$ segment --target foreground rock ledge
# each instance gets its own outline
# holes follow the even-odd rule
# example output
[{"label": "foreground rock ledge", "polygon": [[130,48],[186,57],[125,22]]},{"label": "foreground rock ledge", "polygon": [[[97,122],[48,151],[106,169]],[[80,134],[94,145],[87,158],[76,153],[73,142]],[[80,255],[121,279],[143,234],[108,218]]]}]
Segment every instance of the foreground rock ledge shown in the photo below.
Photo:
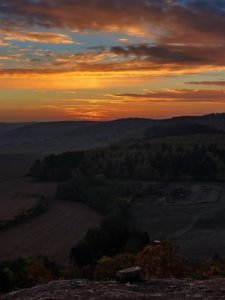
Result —
[{"label": "foreground rock ledge", "polygon": [[215,300],[220,299],[225,299],[225,280],[208,281],[170,280],[156,280],[144,283],[128,285],[124,285],[112,282],[109,283],[93,282],[81,280],[81,281],[75,280],[77,281],[62,281],[52,282],[46,285],[40,286],[33,288],[16,292],[0,297],[1,300],[61,300],[73,300],[77,299],[82,300],[102,300],[100,299],[109,300],[114,299],[119,300],[148,299],[148,300],[155,299],[153,300],[161,299],[165,300],[202,299],[206,300],[209,299]]}]

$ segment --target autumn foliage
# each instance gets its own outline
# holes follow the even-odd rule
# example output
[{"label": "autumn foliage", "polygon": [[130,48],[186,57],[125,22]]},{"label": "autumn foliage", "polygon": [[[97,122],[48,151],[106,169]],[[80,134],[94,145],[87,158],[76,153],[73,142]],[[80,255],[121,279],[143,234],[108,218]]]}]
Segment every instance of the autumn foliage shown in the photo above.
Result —
[{"label": "autumn foliage", "polygon": [[170,241],[165,241],[159,244],[152,244],[145,247],[137,256],[137,263],[143,270],[145,279],[160,278],[178,278],[189,277],[191,269],[186,259],[178,255],[178,250],[176,246]]}]

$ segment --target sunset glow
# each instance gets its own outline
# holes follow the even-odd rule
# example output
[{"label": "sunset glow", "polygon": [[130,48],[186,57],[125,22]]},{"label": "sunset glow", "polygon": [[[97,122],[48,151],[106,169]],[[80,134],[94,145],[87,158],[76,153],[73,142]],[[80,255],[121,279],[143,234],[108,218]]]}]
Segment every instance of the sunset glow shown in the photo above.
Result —
[{"label": "sunset glow", "polygon": [[0,121],[74,120],[79,119],[104,120],[131,117],[161,118],[179,115],[195,115],[225,111],[225,2],[210,0],[106,0],[0,0]]}]

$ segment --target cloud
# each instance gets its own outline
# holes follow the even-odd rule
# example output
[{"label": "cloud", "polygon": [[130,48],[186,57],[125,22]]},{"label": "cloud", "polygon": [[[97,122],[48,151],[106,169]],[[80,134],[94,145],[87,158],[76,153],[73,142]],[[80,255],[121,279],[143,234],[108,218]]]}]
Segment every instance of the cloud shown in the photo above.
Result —
[{"label": "cloud", "polygon": [[[38,116],[45,119],[64,118],[84,118],[99,119],[119,117],[140,116],[152,117],[177,115],[191,113],[207,113],[215,110],[224,111],[225,103],[224,81],[202,81],[202,72],[225,70],[225,1],[221,0],[78,0],[0,0],[0,45],[1,49],[0,62],[0,88],[4,89],[1,95],[1,101],[5,99],[5,104],[1,105],[0,114],[1,118],[13,118],[27,118],[34,119]],[[173,86],[175,76],[179,77],[184,74],[189,76],[190,89],[146,90],[141,93],[131,93],[136,88],[141,89],[156,80],[161,79],[156,86],[161,87],[164,83],[168,86]],[[61,104],[52,98],[48,100],[49,90],[76,90],[82,90],[82,96],[86,99],[75,99],[73,103],[68,101]],[[23,95],[14,102],[18,105],[10,104],[9,97],[4,98],[6,88],[16,97],[19,90]],[[72,37],[85,34],[82,47],[67,47],[76,43]],[[31,89],[47,91],[41,97],[31,98]],[[110,45],[121,43],[121,47],[113,47],[103,44],[111,38]],[[29,46],[25,48],[13,41],[28,42]],[[115,33],[106,37],[102,32]],[[48,46],[48,44],[58,44],[66,46]],[[97,39],[102,46],[95,47]],[[198,74],[199,77],[191,78],[191,74]],[[19,100],[26,98],[25,105]],[[167,81],[165,77],[174,77]],[[118,91],[128,91],[122,94]],[[92,99],[88,99],[91,94]]]},{"label": "cloud", "polygon": [[3,43],[7,44],[8,41],[32,42],[44,43],[61,44],[75,44],[75,43],[68,35],[64,34],[47,32],[38,32],[22,31],[18,31],[14,29],[6,30],[0,29],[0,33],[3,37]]},{"label": "cloud", "polygon": [[106,72],[102,70],[97,71],[91,70],[87,71],[79,70],[69,71],[65,69],[8,69],[0,68],[0,88],[9,89],[26,89],[35,90],[39,89],[50,90],[81,89],[86,90],[90,89],[104,89],[126,87],[149,83],[151,79],[148,76],[138,72],[128,72],[108,71]]},{"label": "cloud", "polygon": [[[170,46],[169,47],[142,44],[138,45],[131,45],[124,47],[116,47],[83,53],[58,52],[31,49],[28,51],[21,51],[19,56],[11,53],[0,56],[3,63],[0,70],[0,87],[23,88],[71,89],[72,88],[92,89],[111,87],[126,87],[136,85],[145,84],[157,79],[164,77],[198,73],[225,69],[225,58],[223,53],[223,49],[213,47],[209,50],[202,47]],[[8,60],[13,63],[8,65]]]},{"label": "cloud", "polygon": [[[105,46],[83,49],[83,53],[76,53],[57,51],[39,51],[33,48],[27,49],[20,58],[13,57],[11,47],[9,52],[0,54],[8,60],[2,60],[0,74],[1,86],[23,87],[27,85],[37,88],[65,88],[72,88],[80,84],[82,88],[99,88],[105,85],[109,87],[124,86],[149,82],[161,76],[173,76],[183,74],[200,74],[208,71],[225,69],[225,37],[224,33],[225,23],[225,1],[177,0],[75,0],[0,0],[0,34],[2,38],[0,47],[12,41],[24,41],[34,43],[73,44],[72,33],[64,34],[56,32],[68,32],[68,28],[71,32],[90,34],[94,31],[120,32],[121,39],[118,40],[125,45],[118,47],[109,47]],[[136,40],[121,33],[126,33],[143,37],[146,42],[132,45],[129,41]],[[23,49],[14,48],[15,52]]]},{"label": "cloud", "polygon": [[11,44],[2,39],[0,39],[0,47],[5,47],[10,45]]},{"label": "cloud", "polygon": [[9,56],[4,55],[0,55],[0,61],[4,60],[2,61],[9,60],[13,60],[13,58]]},{"label": "cloud", "polygon": [[201,85],[216,86],[225,86],[225,82],[224,80],[221,80],[217,81],[199,81],[187,82],[187,84],[196,85]]},{"label": "cloud", "polygon": [[115,77],[134,76],[145,77],[173,75],[199,73],[214,70],[220,70],[225,69],[225,64],[224,47],[208,47],[210,48],[191,46],[166,46],[160,45],[156,46],[152,46],[148,44],[140,44],[136,45],[130,45],[122,47],[113,47],[110,49],[103,48],[99,50],[88,52],[73,53],[69,52],[60,52],[35,50],[27,51],[21,56],[18,64],[13,67],[0,70],[0,77],[9,75],[20,76],[28,74],[44,74],[76,73],[79,75],[82,71],[84,76],[89,75],[85,73],[93,73],[94,76],[110,76]]},{"label": "cloud", "polygon": [[129,43],[129,39],[127,38],[118,38],[117,40],[118,42],[126,44]]},{"label": "cloud", "polygon": [[1,0],[0,5],[0,15],[2,20],[6,23],[16,24],[22,27],[31,26],[41,26],[45,28],[67,28],[78,31],[86,30],[121,31],[134,35],[138,35],[152,37],[157,41],[161,43],[194,43],[207,45],[209,42],[220,43],[225,41],[224,31],[225,25],[225,6],[224,1],[206,1],[146,0],[112,0],[108,1],[102,0],[54,0],[50,1],[44,0],[35,1],[29,0]]},{"label": "cloud", "polygon": [[225,90],[202,90],[180,89],[173,89],[171,90],[151,90],[145,93],[141,94],[132,93],[122,94],[115,94],[110,96],[120,99],[124,99],[124,101],[133,101],[148,102],[153,104],[162,103],[166,104],[167,103],[186,103],[184,102],[191,103],[225,103]]},{"label": "cloud", "polygon": [[207,47],[191,45],[192,46],[182,45],[158,45],[154,46],[147,44],[139,44],[135,45],[129,45],[125,47],[117,46],[119,47],[112,47],[111,51],[118,55],[121,55],[125,57],[129,57],[138,58],[145,61],[160,64],[166,64],[187,65],[191,66],[200,65],[223,66],[225,65],[224,46],[217,46],[211,45]]},{"label": "cloud", "polygon": [[[127,44],[127,37],[119,41],[124,43],[124,47],[98,47],[86,50],[82,53],[71,53],[47,52],[40,55],[34,53],[21,57],[20,63],[6,67],[0,73],[1,77],[6,75],[15,76],[42,74],[57,74],[87,72],[97,73],[104,76],[131,76],[148,77],[206,72],[212,70],[221,70],[225,68],[225,37],[224,33],[225,23],[225,6],[224,1],[200,1],[150,0],[112,0],[108,1],[102,0],[41,0],[37,1],[27,0],[0,0],[0,35],[4,35],[3,44],[15,40],[19,41],[64,44],[70,44],[75,43],[68,34],[50,32],[54,30],[68,28],[72,31],[123,31],[130,34],[146,36],[148,42],[133,45]],[[29,31],[38,26],[43,28],[41,32]]]}]

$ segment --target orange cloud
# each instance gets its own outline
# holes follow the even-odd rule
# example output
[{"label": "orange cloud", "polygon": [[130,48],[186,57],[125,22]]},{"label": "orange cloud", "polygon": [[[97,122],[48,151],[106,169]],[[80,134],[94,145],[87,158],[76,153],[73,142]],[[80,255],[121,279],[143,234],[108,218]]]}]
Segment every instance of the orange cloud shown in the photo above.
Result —
[{"label": "orange cloud", "polygon": [[0,120],[24,120],[28,121],[35,120],[52,120],[75,119],[104,120],[128,117],[141,117],[156,118],[190,114],[194,115],[213,112],[222,112],[225,108],[225,91],[216,90],[212,91],[196,90],[152,90],[142,94],[135,94],[101,95],[97,98],[89,98],[85,95],[81,98],[75,94],[73,99],[66,99],[64,93],[61,100],[59,96],[54,98],[48,99],[48,92],[45,91],[46,95],[43,94],[42,99],[39,103],[31,100],[25,102],[21,105],[20,101],[14,101],[14,103],[6,102],[4,106],[0,108]]},{"label": "orange cloud", "polygon": [[[216,109],[220,111],[225,108],[223,85],[222,81],[209,81],[202,81],[201,74],[211,71],[225,71],[225,65],[225,6],[224,1],[210,1],[194,0],[190,1],[168,0],[65,0],[0,0],[0,46],[2,50],[0,58],[1,63],[0,76],[0,88],[21,89],[65,90],[70,89],[105,89],[126,87],[128,93],[113,95],[79,102],[79,106],[74,104],[56,105],[50,105],[32,108],[31,113],[35,116],[34,109],[52,119],[54,114],[58,117],[60,115],[83,118],[111,118],[123,116],[163,116],[182,113],[205,112]],[[23,41],[33,43],[73,44],[72,34],[76,32],[81,34],[85,32],[87,41],[89,35],[97,31],[120,32],[122,47],[107,47],[83,48],[83,52],[77,53],[77,48],[73,54],[70,46],[66,52],[65,47],[60,46],[57,50],[46,51],[47,45],[43,46],[44,50],[33,48],[22,49],[15,43],[5,48],[11,41]],[[144,93],[129,93],[137,86],[145,86],[149,82],[167,77],[177,77],[187,75],[197,74],[200,79],[188,79],[190,84],[207,85],[211,87],[206,90],[177,89],[165,90],[150,90]],[[145,41],[138,44],[129,44],[134,40]],[[209,90],[213,86],[220,86],[220,90]],[[65,30],[66,34],[56,33]],[[127,34],[139,38],[127,37]],[[112,35],[113,40],[119,35]]]},{"label": "orange cloud", "polygon": [[187,84],[195,85],[199,85],[214,86],[224,86],[225,88],[225,81],[223,80],[216,81],[216,80],[214,81],[199,81],[187,82]]},{"label": "orange cloud", "polygon": [[175,89],[167,90],[151,90],[147,92],[142,94],[138,94],[132,93],[111,95],[111,96],[119,99],[123,99],[125,101],[132,101],[147,102],[151,104],[164,103],[164,104],[169,103],[182,103],[186,102],[191,103],[225,103],[225,90],[205,90]]},{"label": "orange cloud", "polygon": [[190,46],[162,46],[164,45],[153,46],[146,44],[141,44],[137,45],[130,45],[123,47],[114,47],[93,52],[69,53],[58,53],[42,51],[33,52],[30,56],[28,53],[20,54],[19,60],[17,54],[1,56],[11,60],[18,61],[14,68],[5,67],[0,70],[0,78],[4,79],[13,77],[18,79],[30,77],[35,78],[48,75],[55,76],[63,75],[67,74],[67,78],[72,77],[78,77],[82,76],[87,78],[92,77],[96,78],[101,77],[138,77],[142,78],[146,76],[150,79],[155,76],[175,75],[184,74],[191,74],[225,69],[225,64],[224,47],[209,46],[208,48],[204,47]]},{"label": "orange cloud", "polygon": [[1,0],[0,7],[1,14],[4,18],[4,23],[18,24],[21,26],[32,26],[36,25],[48,28],[68,28],[79,31],[88,30],[121,31],[134,35],[139,35],[151,37],[160,42],[167,43],[192,43],[208,45],[209,42],[220,43],[225,40],[224,33],[225,24],[224,11],[224,1],[186,1],[186,5],[177,0],[147,0],[113,0],[109,1],[101,0],[67,0],[54,0],[50,1],[42,0],[37,1],[25,0]]},{"label": "orange cloud", "polygon": [[10,41],[31,42],[59,44],[75,44],[75,43],[68,35],[64,34],[47,32],[37,32],[23,31],[19,31],[14,28],[7,30],[0,29],[0,33],[3,37],[3,45],[6,44],[7,46],[7,42]]}]

